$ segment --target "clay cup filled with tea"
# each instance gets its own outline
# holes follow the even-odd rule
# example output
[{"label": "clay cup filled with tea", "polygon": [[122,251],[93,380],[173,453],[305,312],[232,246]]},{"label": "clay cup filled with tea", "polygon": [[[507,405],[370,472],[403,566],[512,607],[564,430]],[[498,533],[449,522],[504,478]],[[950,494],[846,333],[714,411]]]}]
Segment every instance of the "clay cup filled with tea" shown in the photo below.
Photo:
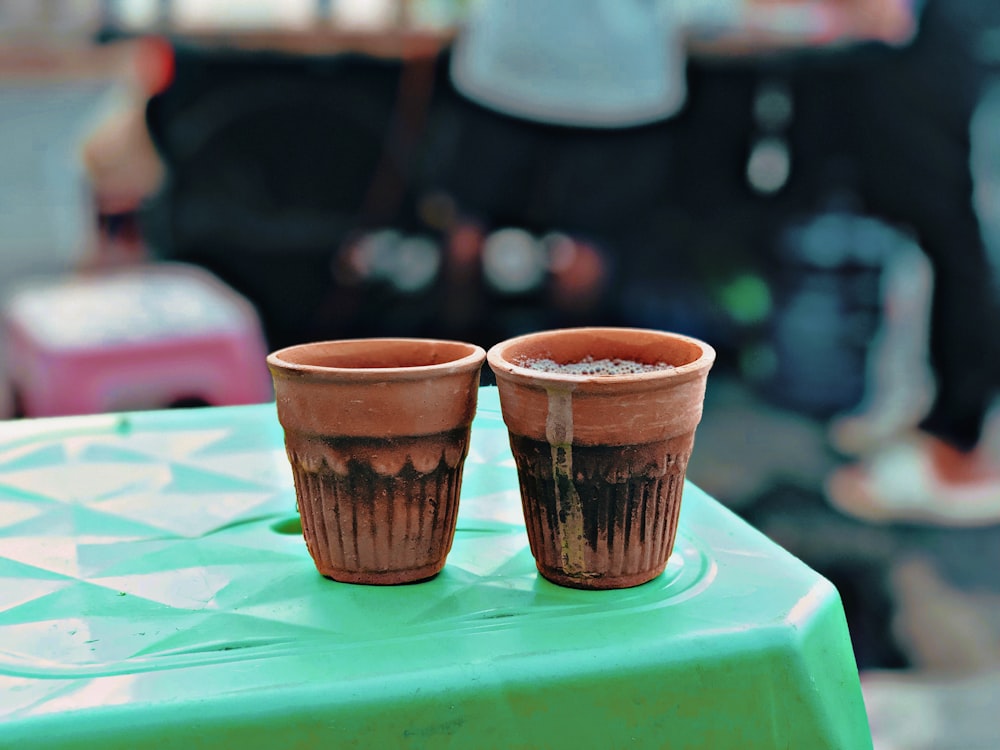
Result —
[{"label": "clay cup filled with tea", "polygon": [[278,350],[266,358],[275,386],[277,414],[283,429],[307,548],[320,573],[337,581],[368,584],[402,584],[428,579],[442,570],[454,537],[464,462],[468,452],[471,425],[476,409],[480,372],[486,353],[481,347],[461,342],[426,339],[358,339],[307,343]]},{"label": "clay cup filled with tea", "polygon": [[555,583],[576,588],[609,589],[630,587],[648,582],[663,572],[674,545],[686,471],[703,407],[708,373],[716,357],[713,347],[694,338],[661,331],[626,328],[579,328],[538,332],[503,341],[490,349],[486,357],[496,376],[503,415],[516,464],[530,547],[541,575]]}]

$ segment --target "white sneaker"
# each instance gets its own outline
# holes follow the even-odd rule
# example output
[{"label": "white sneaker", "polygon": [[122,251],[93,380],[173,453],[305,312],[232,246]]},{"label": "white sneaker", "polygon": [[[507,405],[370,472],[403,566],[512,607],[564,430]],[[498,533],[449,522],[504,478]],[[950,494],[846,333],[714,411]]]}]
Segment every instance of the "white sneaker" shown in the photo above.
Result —
[{"label": "white sneaker", "polygon": [[879,523],[909,523],[955,527],[970,527],[1000,524],[1000,467],[984,473],[977,479],[959,482],[947,481],[938,474],[930,455],[930,438],[913,437],[892,444],[861,463],[835,470],[827,479],[826,492],[829,502],[843,513],[864,520]]}]

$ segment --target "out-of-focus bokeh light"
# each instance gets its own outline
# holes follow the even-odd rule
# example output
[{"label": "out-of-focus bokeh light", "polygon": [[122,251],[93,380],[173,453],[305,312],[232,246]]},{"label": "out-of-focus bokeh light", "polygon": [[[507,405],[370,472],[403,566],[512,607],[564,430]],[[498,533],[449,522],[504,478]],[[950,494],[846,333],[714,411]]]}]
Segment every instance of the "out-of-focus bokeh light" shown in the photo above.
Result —
[{"label": "out-of-focus bokeh light", "polygon": [[545,278],[547,267],[547,258],[543,247],[532,235],[523,229],[513,228],[505,228],[494,232],[486,238],[483,247],[483,272],[489,284],[499,291],[511,294],[525,293],[540,286]]}]

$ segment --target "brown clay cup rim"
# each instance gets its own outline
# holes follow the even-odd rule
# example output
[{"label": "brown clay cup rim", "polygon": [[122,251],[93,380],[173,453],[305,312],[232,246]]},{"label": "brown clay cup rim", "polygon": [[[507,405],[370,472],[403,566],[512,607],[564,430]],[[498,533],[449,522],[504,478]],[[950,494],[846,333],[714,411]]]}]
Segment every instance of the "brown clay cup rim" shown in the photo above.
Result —
[{"label": "brown clay cup rim", "polygon": [[486,352],[482,347],[470,343],[451,340],[423,338],[386,338],[345,339],[311,342],[289,346],[270,353],[267,357],[268,367],[274,375],[310,380],[350,382],[420,380],[432,375],[473,369],[485,360]]},{"label": "brown clay cup rim", "polygon": [[[661,330],[624,327],[581,327],[545,330],[508,339],[491,347],[487,353],[487,361],[494,372],[525,384],[547,384],[601,390],[606,387],[611,391],[628,385],[640,391],[645,386],[654,387],[665,379],[684,381],[698,376],[713,366],[716,356],[715,348],[705,342],[693,337]],[[667,362],[672,368],[638,373],[599,375],[544,371],[517,364],[513,359],[522,356],[533,358],[550,358],[565,362],[577,362],[589,355],[596,359],[607,358],[633,359],[650,363],[647,354],[665,344],[672,343],[684,345],[695,356],[680,362]],[[551,345],[557,341],[571,353],[569,357],[554,357]],[[595,338],[609,343],[608,349],[592,350]]]}]

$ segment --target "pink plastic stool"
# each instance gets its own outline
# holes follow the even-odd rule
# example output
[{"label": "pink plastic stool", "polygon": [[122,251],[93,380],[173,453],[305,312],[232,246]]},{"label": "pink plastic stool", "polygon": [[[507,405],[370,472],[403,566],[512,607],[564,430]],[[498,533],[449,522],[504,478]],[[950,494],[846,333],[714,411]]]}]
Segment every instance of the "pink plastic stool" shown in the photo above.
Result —
[{"label": "pink plastic stool", "polygon": [[198,402],[216,406],[268,402],[274,395],[265,362],[267,349],[257,314],[250,302],[205,270],[185,264],[159,263],[129,267],[91,276],[77,276],[33,283],[15,290],[2,310],[4,369],[23,416],[36,417],[161,408]]}]

